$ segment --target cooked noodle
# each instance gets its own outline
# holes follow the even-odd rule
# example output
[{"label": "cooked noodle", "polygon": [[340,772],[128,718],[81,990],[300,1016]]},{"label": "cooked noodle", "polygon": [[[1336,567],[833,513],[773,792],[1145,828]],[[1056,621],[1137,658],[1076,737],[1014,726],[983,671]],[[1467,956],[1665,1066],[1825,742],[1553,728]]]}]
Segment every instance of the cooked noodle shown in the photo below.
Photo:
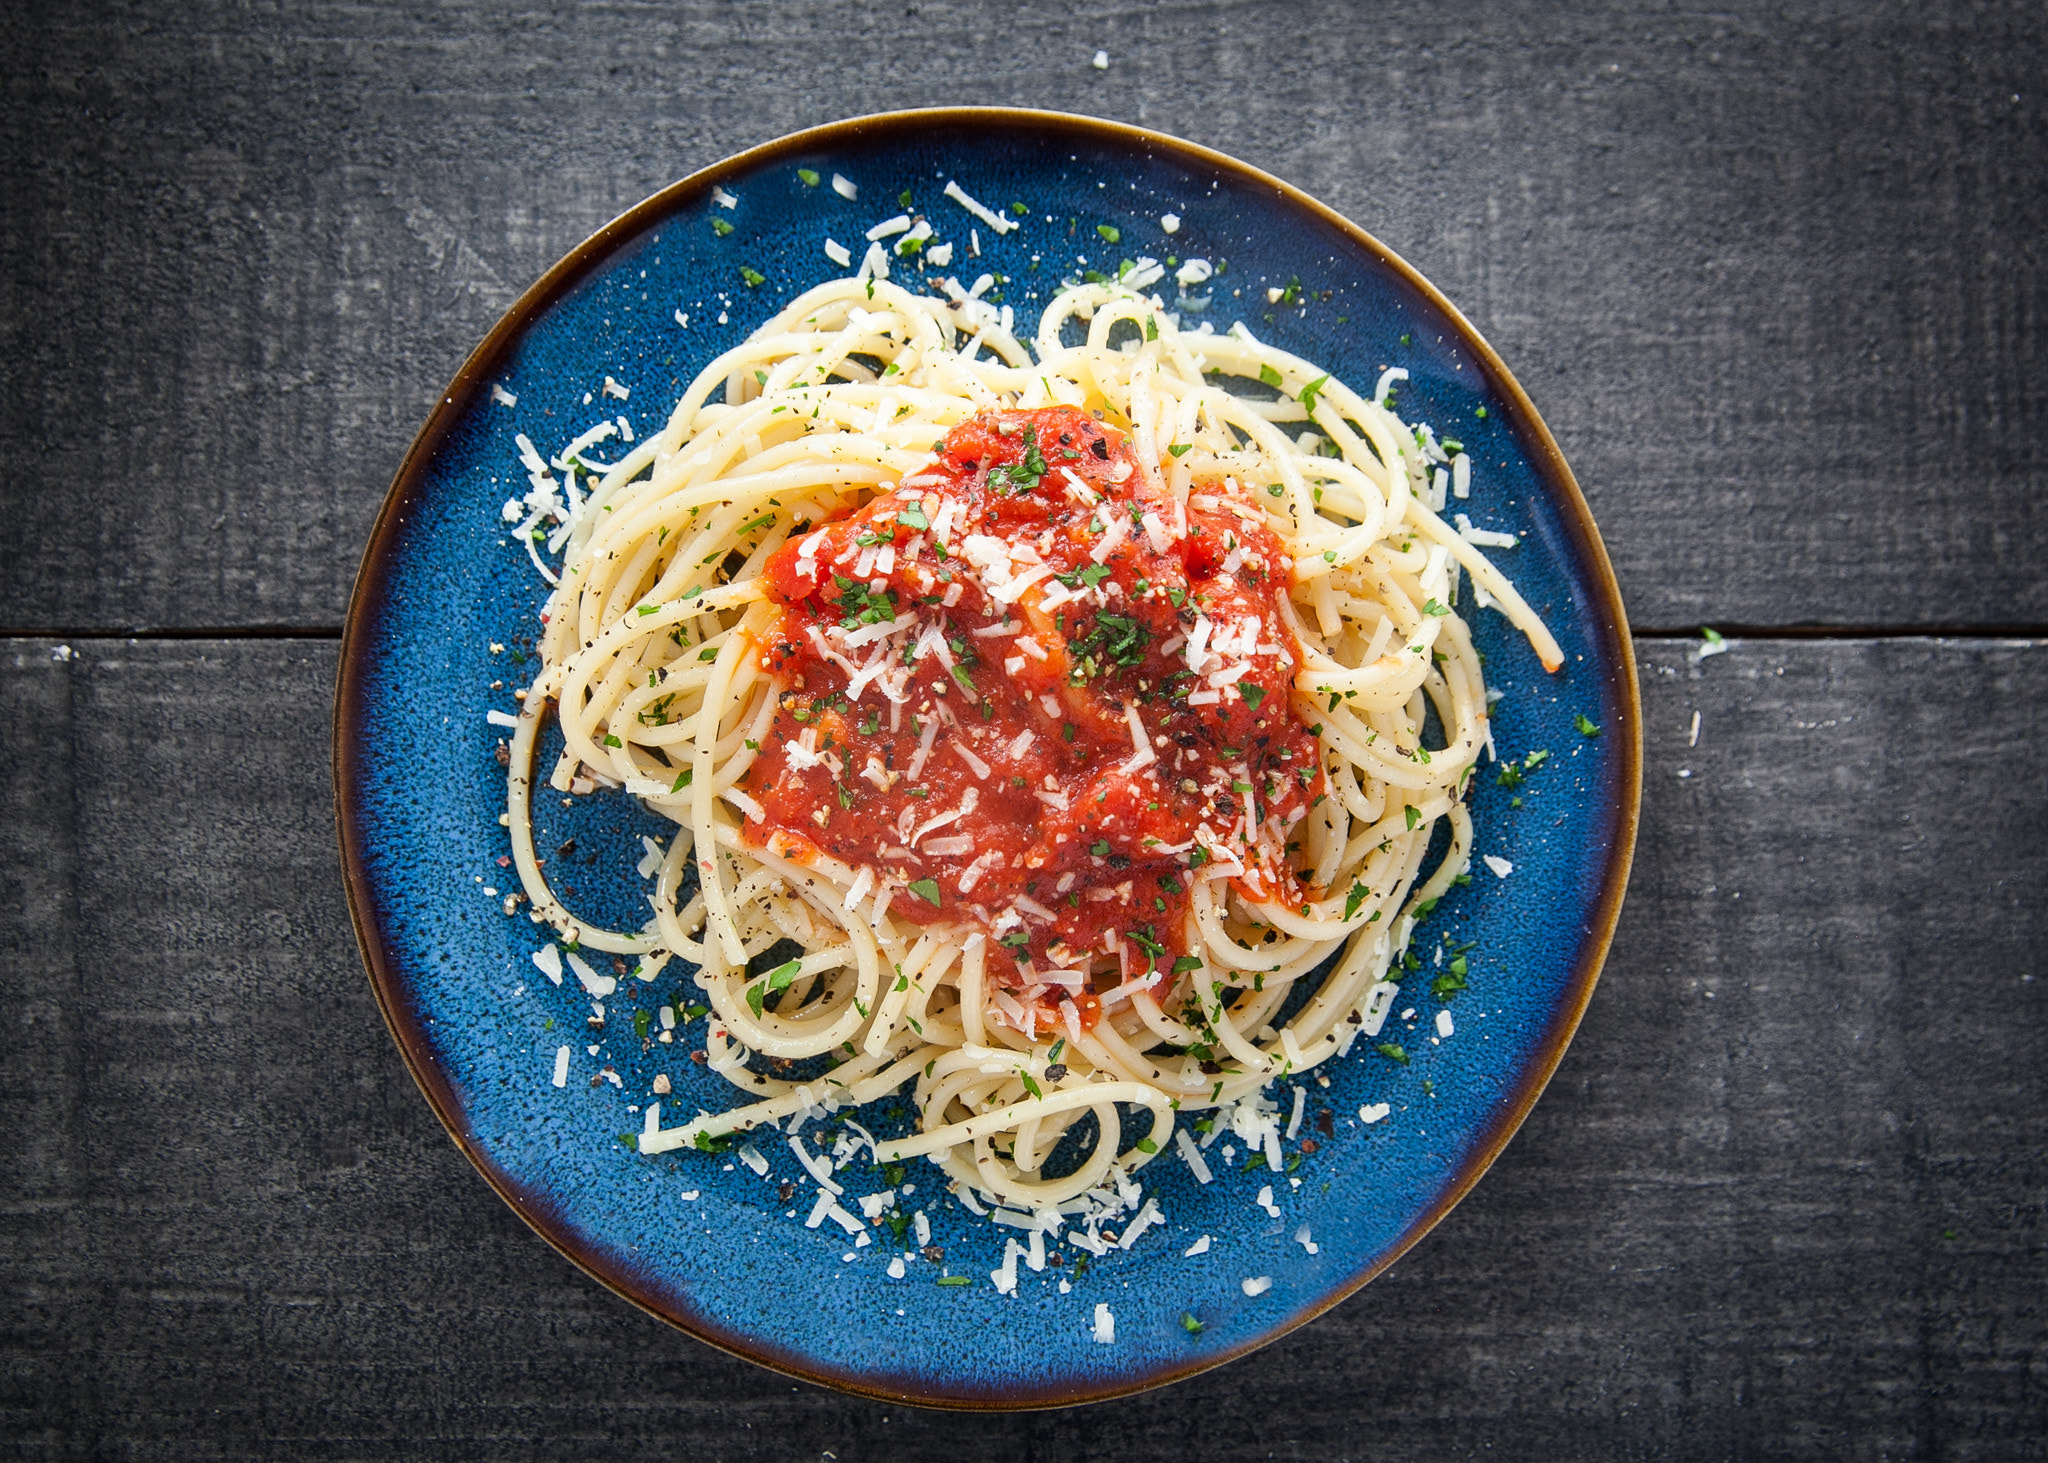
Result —
[{"label": "cooked noodle", "polygon": [[[641,1152],[687,1148],[817,1108],[868,1103],[914,1080],[918,1132],[873,1145],[878,1162],[926,1155],[960,1183],[1024,1208],[1059,1203],[1145,1163],[1169,1146],[1175,1115],[1232,1103],[1281,1076],[1302,1074],[1379,1031],[1397,987],[1385,978],[1422,904],[1442,894],[1468,864],[1473,828],[1461,794],[1488,739],[1486,685],[1456,598],[1460,572],[1558,668],[1558,646],[1506,579],[1432,508],[1431,438],[1311,364],[1249,337],[1182,332],[1156,301],[1114,284],[1070,287],[1045,310],[1033,352],[982,317],[969,336],[960,310],[885,282],[842,279],[811,289],[695,379],[662,429],[604,472],[564,526],[562,572],[510,752],[509,811],[515,863],[536,912],[584,949],[693,963],[710,1006],[708,1064],[739,1088],[740,1105],[643,1134]],[[904,886],[881,869],[745,830],[761,803],[742,786],[785,689],[763,659],[781,607],[764,591],[762,568],[792,536],[843,517],[932,461],[933,442],[980,413],[1075,406],[1122,432],[1146,478],[1181,504],[1205,492],[1278,534],[1295,565],[1278,611],[1300,648],[1292,710],[1318,739],[1325,790],[1291,833],[1294,900],[1250,871],[1251,844],[1187,870],[1190,928],[1175,933],[1194,959],[1119,986],[1117,959],[1097,950],[1087,978],[1104,1003],[1094,1025],[1018,1023],[995,991],[990,929],[974,919],[911,921]],[[643,930],[596,929],[557,900],[535,856],[529,803],[540,724],[554,713],[566,747],[546,780],[564,791],[589,768],[681,826],[659,869],[654,920]],[[1093,1113],[1101,1136],[1070,1173],[1048,1177],[1044,1162],[1072,1125]],[[769,982],[748,963],[788,939],[806,952]],[[805,1083],[770,1075],[793,1061],[838,1054],[839,1065]],[[1335,956],[1319,987],[1275,1030],[1295,985]],[[1426,852],[1439,821],[1449,825],[1449,851],[1425,877]],[[1118,1104],[1150,1117],[1125,1134]],[[1432,708],[1443,745],[1421,745]]]}]

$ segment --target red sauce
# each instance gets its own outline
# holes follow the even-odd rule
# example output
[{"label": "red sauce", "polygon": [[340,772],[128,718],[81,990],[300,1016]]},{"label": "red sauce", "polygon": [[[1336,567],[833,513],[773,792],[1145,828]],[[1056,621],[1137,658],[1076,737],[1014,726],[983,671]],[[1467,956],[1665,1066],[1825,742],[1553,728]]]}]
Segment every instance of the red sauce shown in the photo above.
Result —
[{"label": "red sauce", "polygon": [[[1188,868],[1233,854],[1245,867],[1238,881],[1254,899],[1301,897],[1287,859],[1286,832],[1324,788],[1313,737],[1293,711],[1289,693],[1301,651],[1274,608],[1292,573],[1292,560],[1248,503],[1240,517],[1217,484],[1194,489],[1223,500],[1209,512],[1186,508],[1183,536],[1173,496],[1149,485],[1121,433],[1076,409],[987,412],[951,430],[931,464],[856,511],[788,542],[765,566],[766,588],[783,609],[762,661],[788,688],[745,786],[766,814],[746,834],[809,859],[818,849],[901,882],[889,909],[918,923],[964,920],[990,932],[993,983],[1029,987],[1042,971],[1083,968],[1115,931],[1122,975],[1166,970],[1187,950]],[[1190,673],[1187,640],[1198,633],[1229,651]],[[1140,766],[1128,713],[1135,711],[1154,757]],[[1129,530],[1099,564],[1095,556],[1119,515]],[[913,776],[923,727],[936,721],[934,743]],[[972,801],[972,811],[922,833],[923,825]],[[1009,603],[1006,580],[1035,578]],[[1055,984],[1039,996],[1050,1007],[1067,993]],[[931,641],[942,636],[950,671]]]}]

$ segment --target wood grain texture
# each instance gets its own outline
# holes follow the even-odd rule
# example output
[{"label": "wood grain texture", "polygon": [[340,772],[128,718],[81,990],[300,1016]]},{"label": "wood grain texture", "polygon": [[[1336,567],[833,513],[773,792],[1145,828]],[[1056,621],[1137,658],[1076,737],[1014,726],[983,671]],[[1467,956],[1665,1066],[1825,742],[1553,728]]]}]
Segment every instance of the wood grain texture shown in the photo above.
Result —
[{"label": "wood grain texture", "polygon": [[1034,104],[1136,121],[1221,148],[1298,183],[1377,233],[1434,279],[1498,345],[1550,421],[1593,499],[1637,623],[1993,625],[2048,622],[2047,270],[2048,130],[2036,83],[2048,16],[2038,3],[1672,6],[1197,0],[1143,6],[942,4],[588,4],[563,17],[540,7],[148,4],[17,7],[0,27],[0,432],[11,533],[0,543],[0,627],[336,626],[373,513],[412,433],[466,351],[525,284],[605,219],[687,171],[799,126],[868,111],[935,103]]},{"label": "wood grain texture", "polygon": [[2048,1304],[2043,1297],[2048,1090],[2048,864],[2047,643],[1905,641],[1738,645],[1695,666],[1680,645],[1642,642],[1648,755],[1643,838],[1619,938],[1581,1033],[1526,1127],[1470,1198],[1394,1270],[1332,1313],[1260,1354],[1165,1392],[1073,1412],[990,1419],[905,1412],[794,1384],[693,1342],[619,1303],[545,1249],[468,1168],[404,1073],[359,968],[336,873],[326,743],[335,647],[316,643],[88,643],[60,662],[47,642],[0,642],[0,710],[12,735],[0,768],[0,1193],[0,1448],[20,1457],[551,1459],[578,1456],[768,1460],[1220,1460],[1456,1457],[1999,1459],[2040,1456],[2048,1427]]}]

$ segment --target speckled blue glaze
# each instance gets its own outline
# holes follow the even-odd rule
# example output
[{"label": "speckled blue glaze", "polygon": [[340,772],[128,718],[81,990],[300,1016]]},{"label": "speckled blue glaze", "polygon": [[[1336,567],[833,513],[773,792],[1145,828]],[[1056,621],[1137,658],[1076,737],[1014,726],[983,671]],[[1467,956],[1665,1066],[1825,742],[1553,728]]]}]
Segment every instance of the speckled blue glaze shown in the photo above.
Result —
[{"label": "speckled blue glaze", "polygon": [[[552,1242],[625,1296],[710,1341],[802,1376],[872,1394],[960,1406],[1041,1406],[1130,1392],[1229,1359],[1316,1314],[1388,1264],[1468,1188],[1527,1110],[1581,1014],[1611,932],[1634,832],[1638,746],[1634,676],[1611,575],[1576,490],[1542,425],[1483,343],[1411,271],[1323,210],[1240,164],[1147,134],[1043,114],[958,113],[873,119],[785,139],[676,186],[616,223],[536,286],[463,369],[402,470],[368,553],[351,614],[337,721],[337,786],[353,908],[381,1004],[425,1092],[487,1178]],[[1515,810],[1489,768],[1473,796],[1478,851],[1513,863],[1505,880],[1478,864],[1417,938],[1472,940],[1470,988],[1444,1003],[1429,994],[1430,967],[1408,979],[1383,1038],[1406,1046],[1401,1066],[1362,1041],[1309,1082],[1305,1125],[1321,1147],[1276,1184],[1277,1219],[1253,1203],[1271,1176],[1208,1152],[1219,1178],[1205,1188],[1169,1153],[1140,1174],[1168,1220],[1058,1293],[1058,1272],[1023,1273],[1014,1298],[989,1284],[1006,1233],[967,1216],[923,1162],[908,1173],[961,1288],[936,1286],[942,1267],[917,1258],[892,1281],[888,1231],[858,1250],[835,1225],[804,1229],[811,1186],[778,1203],[777,1183],[802,1177],[779,1134],[761,1135],[769,1178],[700,1152],[644,1158],[625,1147],[658,1072],[674,1082],[668,1115],[730,1105],[734,1090],[687,1059],[702,1022],[642,1052],[632,1017],[684,993],[674,968],[653,985],[622,981],[601,1034],[575,981],[553,986],[529,960],[547,932],[500,907],[513,888],[490,709],[509,710],[532,668],[490,648],[531,643],[545,588],[503,530],[498,507],[522,486],[515,432],[552,451],[602,416],[653,432],[694,372],[796,292],[837,272],[821,249],[827,234],[855,249],[904,189],[957,249],[949,274],[1007,274],[1009,302],[1029,321],[1062,274],[1144,254],[1228,260],[1205,317],[1222,330],[1234,321],[1368,389],[1387,364],[1409,368],[1400,411],[1464,442],[1474,462],[1472,520],[1524,536],[1496,558],[1558,635],[1567,665],[1547,676],[1523,640],[1492,612],[1473,618],[1499,702],[1494,735],[1503,757],[1550,749]],[[615,794],[541,805],[542,850],[579,841],[550,867],[595,919],[643,921],[638,835],[674,831]],[[1029,204],[1025,226],[1001,240],[941,194],[948,177],[990,205]],[[1299,279],[1308,308],[1269,307],[1265,290]],[[1115,1313],[1115,1344],[1091,1339],[1095,1303]],[[569,1086],[552,1087],[554,1053],[572,1046]],[[857,203],[832,193],[835,171],[860,185]],[[882,1187],[880,1175],[853,1170],[849,1193]],[[1360,1106],[1383,1101],[1392,1115],[1364,1127]],[[607,375],[631,389],[626,402],[602,394]],[[1448,1008],[1457,1030],[1439,1042],[1434,1022]],[[1241,1282],[1260,1275],[1272,1288],[1248,1299]],[[1573,727],[1579,713],[1603,728],[1592,740]]]}]

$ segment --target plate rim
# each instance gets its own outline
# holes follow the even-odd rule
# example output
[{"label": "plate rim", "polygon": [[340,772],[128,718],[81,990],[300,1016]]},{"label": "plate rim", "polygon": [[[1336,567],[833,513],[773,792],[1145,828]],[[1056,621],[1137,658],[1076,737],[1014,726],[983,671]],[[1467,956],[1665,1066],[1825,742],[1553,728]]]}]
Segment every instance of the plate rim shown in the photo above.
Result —
[{"label": "plate rim", "polygon": [[[997,1412],[1060,1408],[1128,1396],[1189,1378],[1257,1351],[1329,1311],[1390,1268],[1470,1192],[1519,1129],[1552,1078],[1585,1013],[1612,943],[1631,870],[1640,817],[1642,746],[1640,690],[1627,615],[1603,540],[1574,474],[1535,405],[1483,334],[1425,276],[1363,228],[1292,184],[1223,152],[1151,129],[1082,114],[1017,107],[943,106],[860,115],[791,132],[714,162],[651,194],[587,236],[523,291],[461,364],[411,443],[379,508],[354,579],[343,629],[331,732],[337,838],[352,927],[380,1013],[407,1069],[451,1140],[509,1208],[556,1251],[604,1288],[648,1314],[724,1352],[803,1381],[884,1402],[943,1410]],[[788,156],[936,125],[1072,134],[1169,155],[1265,189],[1343,234],[1444,313],[1471,348],[1485,382],[1508,401],[1535,466],[1591,579],[1590,638],[1611,642],[1627,736],[1620,740],[1621,789],[1590,936],[1527,1070],[1477,1139],[1450,1182],[1379,1259],[1237,1347],[1095,1385],[1072,1382],[1020,1396],[942,1395],[905,1389],[884,1379],[831,1372],[756,1338],[722,1330],[702,1316],[673,1313],[635,1290],[630,1273],[597,1257],[553,1218],[546,1197],[526,1192],[468,1135],[463,1106],[435,1060],[402,981],[371,924],[365,840],[352,795],[363,779],[358,740],[347,733],[362,723],[367,665],[365,627],[389,570],[394,539],[442,443],[493,377],[491,369],[547,308],[603,265],[619,245],[724,183]]]}]

